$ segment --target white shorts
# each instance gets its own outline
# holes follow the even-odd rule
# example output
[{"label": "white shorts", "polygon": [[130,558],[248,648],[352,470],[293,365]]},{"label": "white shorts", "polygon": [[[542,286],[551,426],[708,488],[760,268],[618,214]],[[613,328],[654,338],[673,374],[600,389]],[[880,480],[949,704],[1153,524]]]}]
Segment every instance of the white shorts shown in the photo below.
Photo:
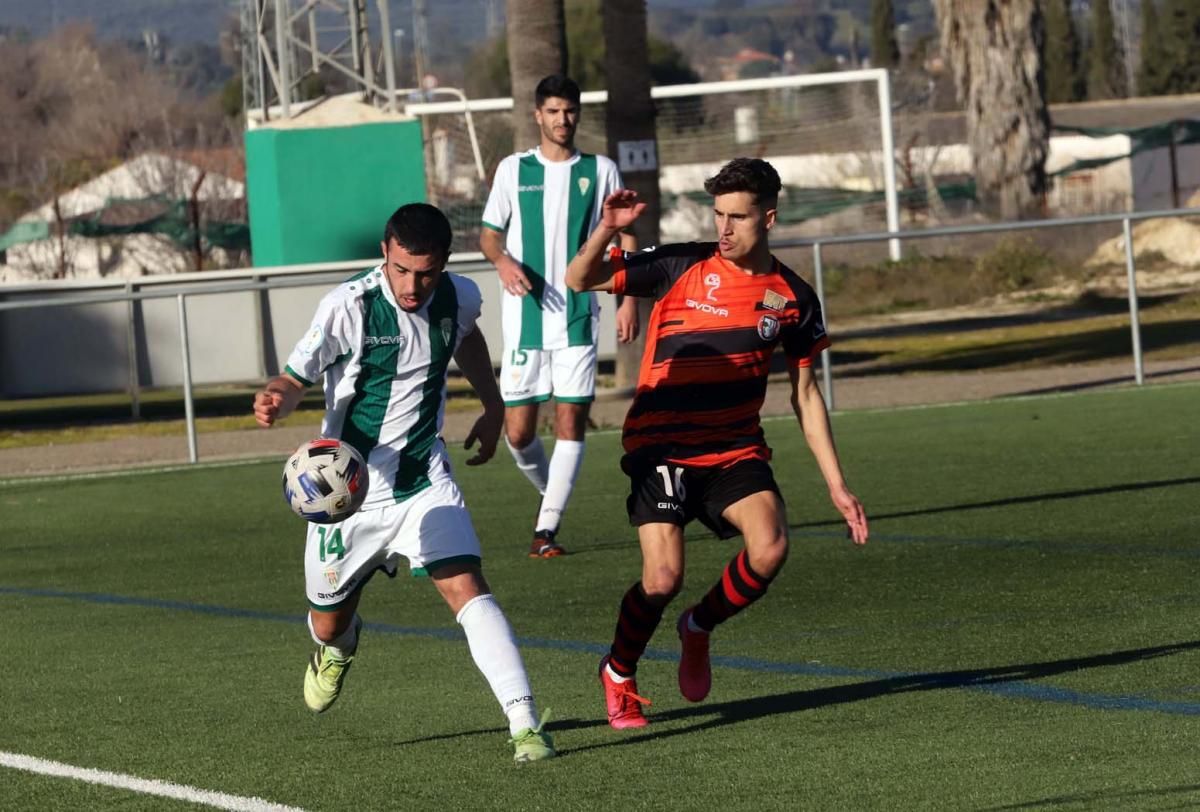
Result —
[{"label": "white shorts", "polygon": [[547,401],[553,395],[558,402],[590,403],[595,398],[595,387],[597,352],[595,343],[554,350],[505,349],[500,376],[500,390],[506,406],[516,406]]},{"label": "white shorts", "polygon": [[312,607],[320,611],[332,610],[345,601],[380,568],[390,576],[395,574],[399,557],[405,557],[414,576],[426,574],[430,567],[463,561],[479,563],[481,558],[480,544],[461,493],[448,471],[444,476],[436,477],[430,486],[404,502],[360,511],[338,524],[309,524],[304,557],[307,599]]}]

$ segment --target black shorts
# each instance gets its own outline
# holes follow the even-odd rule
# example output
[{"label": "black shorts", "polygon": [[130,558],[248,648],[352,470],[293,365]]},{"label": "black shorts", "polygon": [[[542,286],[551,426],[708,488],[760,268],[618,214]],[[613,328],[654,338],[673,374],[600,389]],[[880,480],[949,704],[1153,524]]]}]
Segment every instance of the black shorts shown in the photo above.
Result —
[{"label": "black shorts", "polygon": [[627,511],[632,526],[654,523],[667,523],[683,527],[695,518],[723,539],[739,535],[740,531],[720,515],[727,507],[745,497],[761,491],[772,491],[783,499],[770,467],[765,461],[756,459],[744,460],[722,468],[684,466],[674,463],[658,463],[627,456],[621,463],[631,482],[631,492],[627,500]]}]

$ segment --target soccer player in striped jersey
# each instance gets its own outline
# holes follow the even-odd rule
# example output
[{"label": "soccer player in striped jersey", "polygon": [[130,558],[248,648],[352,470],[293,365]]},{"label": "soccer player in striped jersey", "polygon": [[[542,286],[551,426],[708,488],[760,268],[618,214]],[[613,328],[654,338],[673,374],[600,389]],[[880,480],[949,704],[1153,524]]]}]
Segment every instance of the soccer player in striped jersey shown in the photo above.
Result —
[{"label": "soccer player in striped jersey", "polygon": [[[573,144],[580,114],[580,90],[574,81],[562,75],[545,77],[536,87],[534,115],[540,130],[539,147],[505,157],[498,166],[484,213],[480,244],[482,252],[497,269],[502,289],[502,322],[504,342],[500,386],[505,405],[505,440],[518,466],[541,495],[529,556],[543,558],[559,556],[565,551],[556,536],[582,461],[588,413],[595,391],[598,308],[595,295],[568,290],[565,281],[566,265],[599,221],[603,199],[622,185],[618,169],[606,156],[581,153]],[[554,396],[556,442],[549,460],[537,432],[538,406]],[[631,298],[622,302],[617,313],[618,340],[632,342],[638,331],[637,303]],[[622,248],[633,250],[637,243],[631,235],[620,235]]]},{"label": "soccer player in striped jersey", "polygon": [[319,647],[304,674],[304,700],[311,710],[322,713],[336,701],[357,649],[362,622],[356,611],[364,584],[380,569],[394,577],[400,556],[415,575],[428,575],[463,628],[472,656],[508,719],[517,762],[534,761],[555,756],[552,741],[537,716],[529,681],[511,628],[482,573],[480,545],[441,439],[447,369],[452,358],[482,400],[485,410],[468,435],[465,447],[480,446],[468,465],[482,464],[494,455],[503,421],[503,409],[485,338],[476,325],[482,300],[476,284],[444,269],[451,245],[451,226],[442,212],[429,204],[415,203],[398,208],[385,226],[382,263],[342,283],[321,300],[309,330],[292,351],[283,374],[272,378],[254,400],[256,422],[267,428],[293,411],[307,388],[323,377],[326,403],[322,434],[352,444],[368,462],[370,490],[360,510],[336,525],[309,524],[304,557],[309,629]]},{"label": "soccer player in striped jersey", "polygon": [[722,538],[742,534],[745,544],[708,592],[679,616],[676,626],[682,648],[677,680],[683,697],[700,702],[710,691],[709,637],[714,628],[762,597],[780,570],[788,553],[788,527],[783,500],[773,476],[759,418],[773,350],[782,347],[790,374],[793,408],[836,507],[845,519],[854,544],[865,544],[869,527],[861,504],[846,484],[811,361],[829,344],[818,300],[810,287],[769,252],[768,233],[775,223],[780,180],[774,168],[764,160],[740,158],[730,162],[704,184],[712,196],[717,242],[667,245],[632,254],[613,249],[610,263],[602,262],[612,235],[632,222],[645,207],[632,191],[622,190],[606,198],[601,224],[569,266],[567,283],[573,288],[655,298],[637,390],[624,424],[622,467],[632,483],[626,510],[637,528],[643,556],[642,578],[623,595],[611,651],[601,660],[600,670],[610,726],[619,729],[646,725],[635,680],[638,663],[668,604],[682,588],[684,564],[684,525],[696,518]]}]

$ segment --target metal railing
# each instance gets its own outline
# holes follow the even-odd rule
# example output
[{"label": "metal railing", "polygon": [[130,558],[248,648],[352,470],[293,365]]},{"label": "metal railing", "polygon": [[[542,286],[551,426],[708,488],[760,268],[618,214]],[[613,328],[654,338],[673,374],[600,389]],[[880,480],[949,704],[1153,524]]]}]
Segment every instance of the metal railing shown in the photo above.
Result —
[{"label": "metal railing", "polygon": [[[814,286],[827,322],[829,315],[824,294],[823,246],[934,238],[940,237],[1060,228],[1121,222],[1122,226],[1127,280],[1134,379],[1139,386],[1144,384],[1144,368],[1139,317],[1132,226],[1133,221],[1190,216],[1200,216],[1200,209],[1181,208],[1140,212],[1094,215],[1078,217],[957,226],[893,232],[881,232],[839,236],[799,238],[773,241],[772,248],[811,247],[813,252]],[[822,351],[822,377],[824,397],[828,410],[834,409],[833,367],[830,349]]]},{"label": "metal railing", "polygon": [[[198,461],[192,372],[187,323],[186,297],[297,287],[343,282],[346,270],[355,270],[375,264],[377,260],[357,261],[250,269],[219,273],[220,278],[213,281],[214,274],[186,274],[183,283],[170,278],[159,278],[150,283],[143,279],[137,284],[170,285],[170,290],[132,290],[128,282],[111,292],[69,294],[0,301],[0,312],[17,310],[127,302],[174,298],[177,302],[189,460],[194,463]],[[812,247],[815,289],[827,321],[830,315],[825,300],[822,249],[826,246],[1045,229],[1120,222],[1123,229],[1134,375],[1137,385],[1145,383],[1139,319],[1132,228],[1133,221],[1200,215],[1200,209],[1170,209],[1155,211],[925,229],[918,230],[776,240],[772,248]],[[833,364],[829,349],[822,351],[823,393],[829,410],[834,409]],[[452,261],[448,267],[457,272],[492,271],[492,266],[475,254]],[[131,390],[136,403],[137,381],[136,360],[132,359]],[[9,290],[0,288],[0,295],[26,293],[15,287]],[[134,341],[131,331],[128,340],[131,347]]]},{"label": "metal railing", "polygon": [[[10,300],[0,299],[0,312],[31,309],[119,303],[128,303],[131,309],[136,302],[175,298],[180,340],[186,428],[190,463],[196,463],[198,459],[191,353],[189,343],[186,299],[190,296],[198,296],[261,291],[344,282],[346,272],[378,264],[378,259],[367,260],[288,266],[220,272],[221,279],[190,282],[193,277],[211,277],[215,274],[185,274],[189,281],[182,284],[171,278],[157,278],[152,281],[142,280],[138,284],[170,286],[169,290],[132,290],[130,281],[110,292],[69,294]],[[132,349],[136,343],[134,321],[131,314],[127,327],[127,345],[130,349],[130,390],[135,418],[138,411],[138,380],[136,355]],[[460,273],[493,270],[491,264],[472,254],[452,261],[447,268]],[[23,294],[18,286],[10,290],[0,289],[0,295]],[[250,279],[238,279],[248,273],[253,274]]]}]

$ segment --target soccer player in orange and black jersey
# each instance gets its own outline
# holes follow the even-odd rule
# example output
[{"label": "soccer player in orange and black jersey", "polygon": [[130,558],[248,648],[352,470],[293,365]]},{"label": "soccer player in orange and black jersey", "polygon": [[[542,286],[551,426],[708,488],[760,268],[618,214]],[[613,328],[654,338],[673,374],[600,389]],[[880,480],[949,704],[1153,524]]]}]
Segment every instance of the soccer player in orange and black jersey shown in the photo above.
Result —
[{"label": "soccer player in orange and black jersey", "polygon": [[812,357],[829,345],[818,301],[810,285],[776,260],[766,274],[748,274],[721,255],[715,242],[668,245],[646,253],[625,254],[613,248],[612,293],[655,298],[637,389],[624,425],[623,441],[629,468],[641,460],[656,460],[694,467],[725,467],[743,460],[771,458],[760,425],[760,413],[765,395],[771,354],[781,344],[790,365],[810,366]]},{"label": "soccer player in orange and black jersey", "polygon": [[812,359],[830,344],[813,289],[770,254],[767,236],[774,224],[780,181],[775,169],[763,160],[739,158],[727,164],[704,185],[712,196],[717,242],[662,246],[631,254],[614,250],[610,263],[602,262],[612,235],[631,224],[645,208],[633,191],[621,190],[606,198],[601,223],[567,269],[567,282],[572,288],[654,298],[638,386],[624,425],[622,467],[632,482],[626,510],[637,528],[643,556],[642,577],[623,596],[612,646],[599,665],[610,726],[619,729],[646,725],[635,681],[637,665],[666,608],[683,585],[684,525],[696,518],[723,538],[743,534],[746,543],[705,596],[681,614],[676,626],[682,645],[678,676],[681,694],[690,701],[704,700],[710,689],[709,636],[715,627],[763,596],[786,559],[788,543],[784,503],[768,463],[770,456],[759,422],[772,352],[781,345],[790,374],[793,407],[835,505],[847,522],[850,537],[861,546],[868,538],[868,523],[861,504],[845,483],[824,403],[812,370]]}]

